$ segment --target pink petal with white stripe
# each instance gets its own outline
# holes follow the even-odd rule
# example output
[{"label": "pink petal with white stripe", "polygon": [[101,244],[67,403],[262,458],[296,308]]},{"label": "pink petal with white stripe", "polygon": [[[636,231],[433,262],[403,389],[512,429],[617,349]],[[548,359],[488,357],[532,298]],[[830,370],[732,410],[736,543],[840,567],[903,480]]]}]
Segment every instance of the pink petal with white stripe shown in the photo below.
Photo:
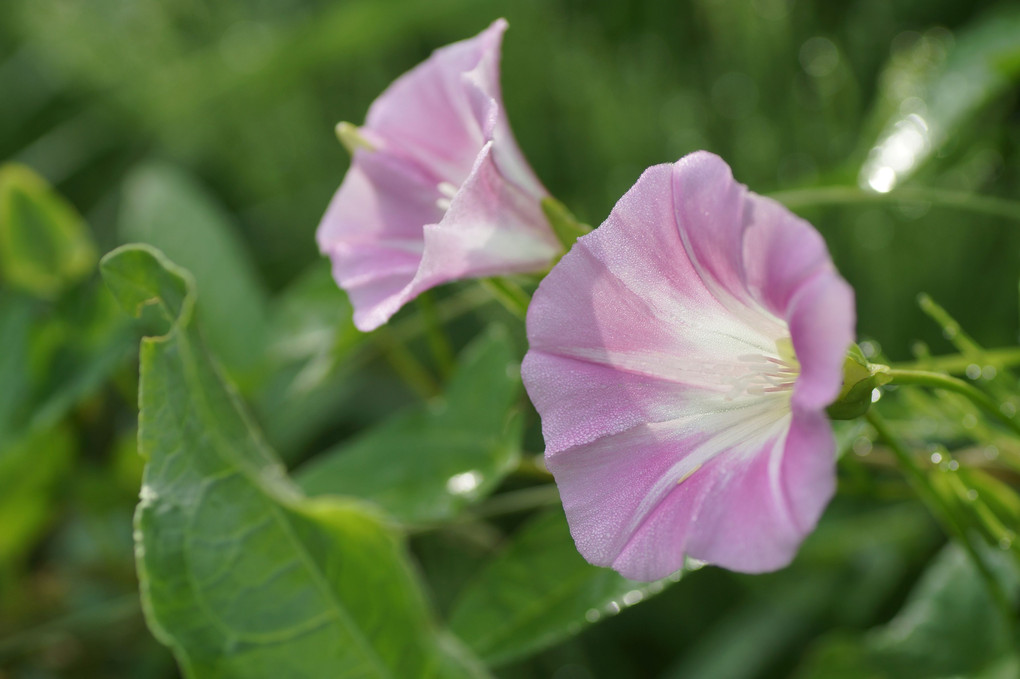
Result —
[{"label": "pink petal with white stripe", "polygon": [[824,409],[839,393],[844,355],[854,336],[854,293],[835,270],[820,235],[806,222],[734,181],[727,165],[715,155],[699,151],[673,164],[651,167],[620,200],[602,227],[582,238],[543,281],[528,313],[529,351],[522,370],[526,388],[542,418],[548,466],[555,476],[578,550],[593,564],[611,566],[629,578],[653,580],[680,569],[686,556],[748,573],[776,569],[790,562],[804,536],[814,527],[835,488],[834,443]]}]

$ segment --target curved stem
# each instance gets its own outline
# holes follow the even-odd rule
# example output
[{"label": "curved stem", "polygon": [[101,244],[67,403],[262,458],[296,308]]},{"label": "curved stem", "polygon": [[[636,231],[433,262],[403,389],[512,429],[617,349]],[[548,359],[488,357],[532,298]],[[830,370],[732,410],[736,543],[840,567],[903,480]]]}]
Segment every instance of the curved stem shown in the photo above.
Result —
[{"label": "curved stem", "polygon": [[855,204],[879,204],[907,202],[926,202],[939,206],[1008,219],[1020,222],[1020,202],[988,196],[975,195],[968,192],[919,187],[903,187],[887,193],[879,193],[848,186],[832,186],[791,190],[772,193],[767,195],[792,209],[817,206]]},{"label": "curved stem", "polygon": [[522,319],[526,317],[527,309],[531,299],[529,294],[515,282],[506,278],[483,278],[478,281],[506,308],[512,313]]},{"label": "curved stem", "polygon": [[1014,624],[1012,606],[1009,599],[992,572],[988,568],[966,535],[966,526],[961,524],[951,507],[942,497],[906,447],[892,431],[883,417],[877,413],[875,409],[871,409],[866,415],[867,420],[886,443],[895,456],[906,476],[908,481],[947,533],[964,549],[979,572],[991,597],[1002,613],[1005,622],[1012,634]]},{"label": "curved stem", "polygon": [[910,362],[895,364],[889,367],[895,370],[901,370],[914,371],[918,370],[929,371],[942,371],[950,373],[958,373],[963,372],[972,364],[980,364],[991,365],[997,368],[1006,368],[1020,365],[1020,347],[1011,347],[1007,348],[982,350],[980,356],[973,356],[965,354],[955,354],[929,357]]},{"label": "curved stem", "polygon": [[890,383],[904,385],[916,385],[942,389],[963,395],[1012,430],[1015,434],[1020,435],[1020,425],[1013,416],[1003,412],[998,403],[985,393],[963,380],[941,373],[915,370],[891,369],[886,374],[891,378]]}]

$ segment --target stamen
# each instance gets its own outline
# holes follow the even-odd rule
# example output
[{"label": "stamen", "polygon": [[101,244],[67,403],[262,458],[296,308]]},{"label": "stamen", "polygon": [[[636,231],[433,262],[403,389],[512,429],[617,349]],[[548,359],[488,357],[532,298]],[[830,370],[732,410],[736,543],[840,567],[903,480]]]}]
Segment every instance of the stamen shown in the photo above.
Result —
[{"label": "stamen", "polygon": [[437,207],[444,211],[444,212],[450,208],[452,200],[458,191],[458,187],[450,182],[444,181],[437,184],[437,189],[442,196],[436,202]]}]

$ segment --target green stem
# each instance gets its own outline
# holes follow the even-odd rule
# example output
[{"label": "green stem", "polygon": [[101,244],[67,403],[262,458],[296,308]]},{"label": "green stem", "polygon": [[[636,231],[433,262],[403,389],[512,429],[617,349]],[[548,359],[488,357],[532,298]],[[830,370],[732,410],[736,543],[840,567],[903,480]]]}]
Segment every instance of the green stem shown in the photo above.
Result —
[{"label": "green stem", "polygon": [[435,302],[430,292],[426,291],[418,296],[416,303],[421,313],[425,329],[426,337],[428,344],[437,368],[444,380],[449,378],[454,369],[455,363],[454,351],[439,318]]},{"label": "green stem", "polygon": [[889,367],[895,370],[914,371],[920,370],[927,371],[940,371],[950,373],[963,373],[971,364],[991,365],[997,368],[1006,368],[1020,365],[1020,346],[1007,348],[982,350],[979,356],[964,354],[958,354],[930,357],[907,363],[895,364]]},{"label": "green stem", "polygon": [[388,328],[384,327],[373,332],[373,338],[384,356],[404,382],[410,386],[424,401],[438,395],[441,391],[436,381],[433,377],[403,343],[395,340]]},{"label": "green stem", "polygon": [[902,385],[915,385],[941,389],[961,394],[1004,424],[1016,434],[1020,436],[1020,425],[1013,416],[1002,411],[999,404],[984,392],[963,380],[941,373],[917,370],[891,369],[886,373],[890,378],[890,383]]},{"label": "green stem", "polygon": [[1020,222],[1020,202],[988,196],[975,195],[968,192],[921,187],[903,187],[884,194],[849,186],[833,186],[799,189],[777,192],[767,195],[792,209],[830,205],[861,204],[880,204],[908,202],[926,202],[939,206],[1008,219]]},{"label": "green stem", "polygon": [[520,476],[547,481],[551,481],[553,478],[551,473],[544,463],[542,454],[526,454],[521,457],[513,473]]},{"label": "green stem", "polygon": [[523,320],[526,316],[527,310],[531,298],[529,294],[516,283],[506,278],[486,278],[479,281],[506,309]]},{"label": "green stem", "polygon": [[995,577],[987,567],[966,535],[966,526],[961,524],[949,505],[942,497],[906,447],[892,431],[885,420],[874,408],[865,415],[867,420],[886,443],[898,461],[910,484],[921,499],[950,536],[954,538],[966,552],[978,570],[992,598],[1000,610],[1007,625],[1011,631],[1014,625],[1012,607],[1008,598]]}]

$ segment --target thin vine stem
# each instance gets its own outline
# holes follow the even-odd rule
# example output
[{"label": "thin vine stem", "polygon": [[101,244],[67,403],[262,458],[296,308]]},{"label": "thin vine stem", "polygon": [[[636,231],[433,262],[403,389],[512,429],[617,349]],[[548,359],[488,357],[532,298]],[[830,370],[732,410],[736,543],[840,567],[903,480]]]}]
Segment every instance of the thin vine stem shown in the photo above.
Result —
[{"label": "thin vine stem", "polygon": [[928,357],[909,362],[894,364],[890,366],[894,370],[917,371],[941,371],[949,373],[962,373],[971,365],[975,364],[984,365],[991,365],[997,368],[1007,368],[1020,365],[1020,347],[1009,347],[1009,348],[981,350],[979,355],[966,354],[962,353]]},{"label": "thin vine stem", "polygon": [[867,420],[889,447],[907,478],[907,480],[924,503],[950,536],[954,538],[966,552],[978,570],[990,595],[1002,614],[1011,636],[1014,628],[1013,610],[1009,599],[992,572],[988,568],[967,536],[965,526],[961,524],[950,506],[945,501],[903,443],[892,431],[885,419],[877,413],[875,409],[871,409],[865,416]]},{"label": "thin vine stem", "polygon": [[830,186],[789,190],[771,193],[767,195],[792,209],[831,205],[864,204],[883,204],[909,202],[928,203],[942,207],[1003,218],[1020,222],[1020,202],[995,197],[978,195],[963,191],[956,191],[923,187],[904,187],[885,193],[873,192],[850,186]]},{"label": "thin vine stem", "polygon": [[1015,433],[1020,436],[1020,424],[1016,420],[1014,416],[1003,412],[999,404],[987,394],[965,381],[947,374],[927,371],[898,369],[892,368],[885,374],[891,377],[891,384],[924,386],[953,392],[963,395],[1005,425]]},{"label": "thin vine stem", "polygon": [[424,325],[425,333],[429,348],[438,371],[444,380],[449,378],[455,367],[455,356],[452,345],[440,320],[435,301],[429,291],[425,291],[416,298],[416,303],[420,311]]},{"label": "thin vine stem", "polygon": [[505,308],[516,316],[522,319],[526,318],[527,309],[531,299],[529,294],[515,282],[506,278],[486,278],[479,281]]}]

